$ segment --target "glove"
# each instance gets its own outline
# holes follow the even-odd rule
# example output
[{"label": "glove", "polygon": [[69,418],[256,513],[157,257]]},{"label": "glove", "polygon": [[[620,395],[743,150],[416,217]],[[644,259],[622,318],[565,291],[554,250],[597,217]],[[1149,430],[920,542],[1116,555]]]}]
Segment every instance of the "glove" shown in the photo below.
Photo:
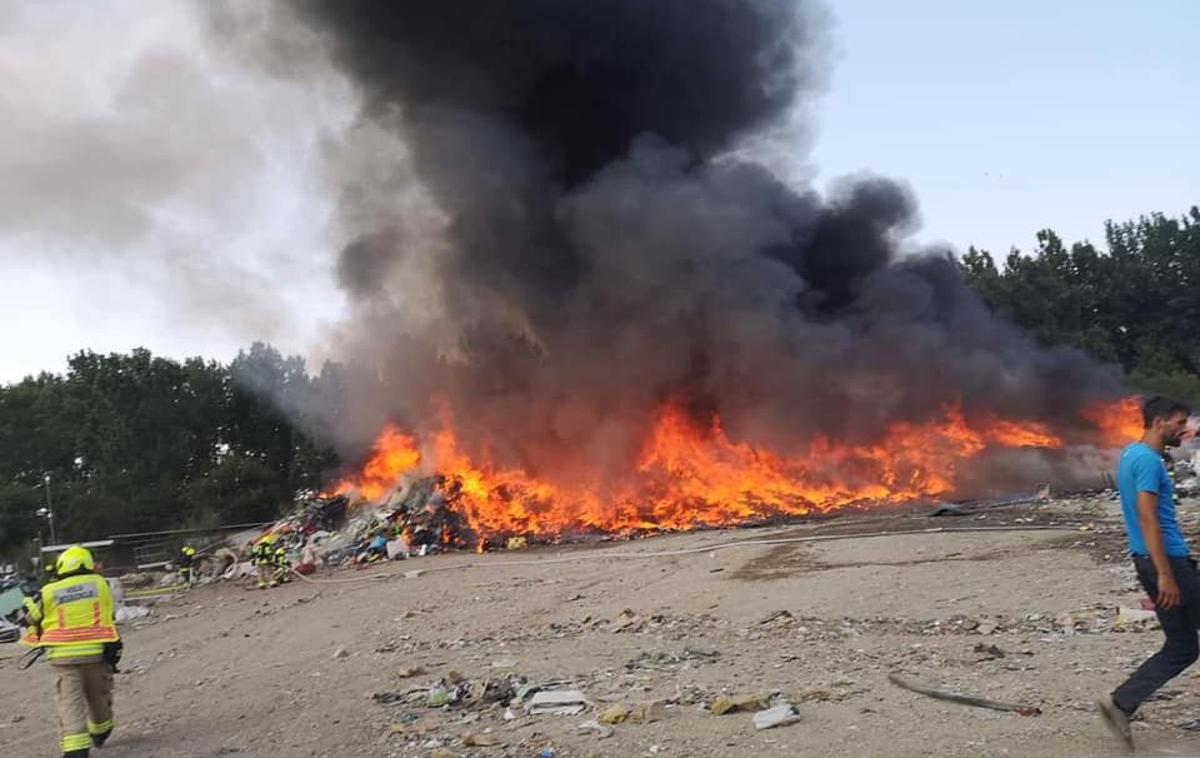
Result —
[{"label": "glove", "polygon": [[114,642],[105,643],[104,647],[103,656],[104,661],[110,666],[111,670],[115,673],[119,673],[118,664],[122,656],[123,648],[123,641],[118,640]]}]

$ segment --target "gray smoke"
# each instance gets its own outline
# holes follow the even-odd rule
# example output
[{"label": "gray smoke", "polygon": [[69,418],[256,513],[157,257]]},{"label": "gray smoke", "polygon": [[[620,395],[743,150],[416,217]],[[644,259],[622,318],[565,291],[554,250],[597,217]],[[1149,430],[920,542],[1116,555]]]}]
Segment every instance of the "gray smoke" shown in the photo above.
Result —
[{"label": "gray smoke", "polygon": [[572,479],[598,471],[615,479],[630,469],[655,408],[667,397],[684,402],[700,423],[718,412],[731,436],[788,452],[820,433],[853,443],[871,442],[888,423],[937,419],[948,404],[960,401],[966,414],[986,410],[1016,419],[1039,419],[1074,434],[1082,405],[1120,392],[1119,376],[1072,349],[1042,349],[991,314],[965,285],[948,251],[898,252],[917,222],[915,201],[905,185],[873,175],[848,179],[827,196],[783,182],[777,171],[747,157],[746,145],[798,118],[826,79],[827,14],[818,3],[781,0],[342,0],[302,0],[277,10],[281,29],[296,19],[319,37],[362,96],[358,126],[328,153],[340,194],[340,227],[345,239],[336,272],[357,310],[342,343],[358,373],[344,441],[361,447],[388,417],[420,429],[434,424],[440,398],[449,401],[463,445],[544,476]]},{"label": "gray smoke", "polygon": [[[311,267],[311,251],[295,251],[290,230],[297,222],[278,216],[287,206],[277,196],[298,197],[305,173],[279,157],[301,152],[319,126],[311,125],[321,108],[340,98],[344,111],[353,101],[343,76],[306,69],[303,88],[241,64],[226,53],[226,37],[216,50],[194,3],[179,0],[156,3],[4,3],[0,13],[0,110],[0,261],[21,271],[44,270],[74,292],[63,299],[85,311],[81,318],[96,323],[127,316],[141,328],[131,341],[173,334],[177,351],[184,333],[191,350],[209,351],[223,338],[288,340],[307,317],[297,314],[288,292],[275,286],[278,269],[307,273],[306,282],[324,282],[325,266]],[[305,284],[305,296],[322,287]]]}]

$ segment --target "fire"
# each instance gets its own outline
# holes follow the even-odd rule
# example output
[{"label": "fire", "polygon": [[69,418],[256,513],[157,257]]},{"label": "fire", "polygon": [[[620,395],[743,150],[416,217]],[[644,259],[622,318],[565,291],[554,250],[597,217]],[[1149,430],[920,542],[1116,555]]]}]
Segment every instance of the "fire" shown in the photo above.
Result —
[{"label": "fire", "polygon": [[394,424],[386,424],[381,432],[373,447],[373,453],[358,475],[339,482],[331,494],[340,495],[354,491],[367,500],[376,502],[396,486],[403,475],[415,469],[420,461],[420,455],[414,438],[406,434]]},{"label": "fire", "polygon": [[1096,403],[1085,409],[1082,414],[1085,419],[1096,426],[1100,432],[1103,444],[1110,447],[1120,447],[1131,443],[1141,438],[1144,430],[1143,425],[1140,399],[1135,395],[1113,403]]},{"label": "fire", "polygon": [[[698,419],[680,404],[664,402],[649,424],[636,462],[622,482],[562,483],[523,469],[499,466],[486,453],[471,455],[462,449],[449,411],[443,412],[439,428],[419,441],[392,424],[385,427],[361,473],[339,483],[336,492],[355,491],[367,500],[378,501],[412,471],[438,476],[437,491],[478,540],[473,546],[481,550],[485,542],[519,534],[548,538],[580,532],[632,533],[763,522],[772,518],[811,515],[854,506],[915,501],[954,493],[959,465],[994,448],[1058,449],[1066,443],[1043,423],[1005,419],[984,413],[967,416],[957,404],[946,408],[940,418],[925,423],[894,423],[871,444],[853,445],[824,437],[814,438],[800,454],[785,455],[729,437],[718,414]],[[1138,409],[1136,398],[1084,413],[1106,441],[1116,444],[1129,438]]]}]

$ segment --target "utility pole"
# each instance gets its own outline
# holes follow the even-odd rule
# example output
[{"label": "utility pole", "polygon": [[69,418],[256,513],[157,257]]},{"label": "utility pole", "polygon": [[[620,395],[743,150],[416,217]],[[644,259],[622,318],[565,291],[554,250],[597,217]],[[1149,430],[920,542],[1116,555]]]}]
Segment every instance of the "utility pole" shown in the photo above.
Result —
[{"label": "utility pole", "polygon": [[55,529],[50,488],[51,482],[51,476],[47,473],[44,477],[44,481],[47,505],[45,510],[49,525],[51,542],[54,546],[58,544]]}]

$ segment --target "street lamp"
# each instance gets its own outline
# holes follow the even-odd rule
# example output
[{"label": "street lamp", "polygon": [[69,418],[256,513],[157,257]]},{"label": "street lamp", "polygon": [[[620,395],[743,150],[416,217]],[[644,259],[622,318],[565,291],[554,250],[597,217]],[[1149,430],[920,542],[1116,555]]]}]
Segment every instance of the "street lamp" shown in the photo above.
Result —
[{"label": "street lamp", "polygon": [[43,509],[39,509],[38,515],[46,517],[49,523],[51,541],[54,546],[58,544],[55,530],[50,489],[51,479],[51,475],[47,474],[44,477],[44,481],[47,506]]}]

